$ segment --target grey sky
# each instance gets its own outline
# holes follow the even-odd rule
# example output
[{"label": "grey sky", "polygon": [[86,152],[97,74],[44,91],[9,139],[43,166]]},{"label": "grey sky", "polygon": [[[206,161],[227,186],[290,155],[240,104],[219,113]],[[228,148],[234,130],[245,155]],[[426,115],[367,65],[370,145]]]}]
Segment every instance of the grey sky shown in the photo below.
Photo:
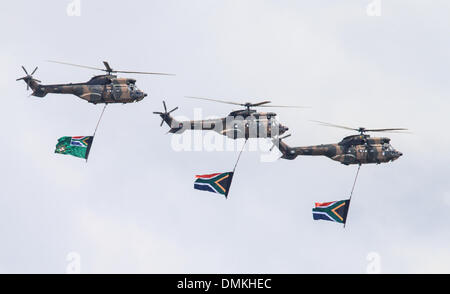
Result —
[{"label": "grey sky", "polygon": [[[0,109],[1,138],[0,249],[0,273],[64,273],[67,265],[66,255],[73,250],[81,255],[81,272],[91,273],[366,273],[368,252],[377,252],[381,258],[381,271],[387,273],[450,272],[449,230],[450,188],[448,177],[450,137],[445,127],[449,126],[450,26],[448,1],[382,1],[381,17],[368,17],[365,10],[370,1],[319,1],[205,1],[108,1],[81,1],[81,17],[68,17],[66,11],[67,1],[10,1],[2,4],[0,19],[2,34],[0,82],[2,105]],[[286,142],[291,145],[306,145],[337,142],[349,132],[317,126],[307,120],[315,119],[358,127],[409,127],[413,135],[390,134],[393,146],[405,155],[392,164],[362,166],[346,231],[336,224],[312,221],[311,210],[315,202],[345,199],[350,191],[356,167],[347,167],[326,158],[299,158],[294,161],[260,162],[260,153],[244,152],[227,201],[216,195],[192,190],[194,174],[231,170],[238,152],[173,152],[167,127],[159,128],[160,118],[151,113],[162,109],[161,101],[165,99],[170,107],[181,107],[175,114],[192,117],[194,108],[201,107],[204,115],[225,115],[234,107],[184,99],[185,94],[241,100],[270,100],[277,104],[292,104],[312,106],[310,110],[278,110],[279,120],[290,128],[292,135]],[[91,152],[90,162],[53,153],[57,138],[66,135],[90,135],[103,106],[95,106],[69,95],[48,95],[43,99],[28,96],[25,84],[14,81],[23,75],[21,64],[30,70],[39,65],[35,77],[46,83],[85,81],[97,72],[44,62],[51,59],[96,66],[106,59],[116,69],[174,72],[176,77],[138,76],[137,85],[150,95],[138,104],[108,106]]]}]

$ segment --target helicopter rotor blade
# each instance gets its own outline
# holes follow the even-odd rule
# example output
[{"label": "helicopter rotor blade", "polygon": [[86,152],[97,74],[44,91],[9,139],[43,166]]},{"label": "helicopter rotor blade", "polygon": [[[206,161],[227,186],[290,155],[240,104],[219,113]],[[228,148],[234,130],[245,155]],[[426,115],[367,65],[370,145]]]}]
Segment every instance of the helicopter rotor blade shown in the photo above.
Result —
[{"label": "helicopter rotor blade", "polygon": [[[24,80],[26,80],[24,79],[28,77],[24,77],[16,79],[16,81]],[[33,78],[31,79],[40,83],[43,81],[36,79]]]},{"label": "helicopter rotor blade", "polygon": [[164,73],[148,72],[132,71],[118,71],[114,70],[110,72],[116,73],[120,73],[135,74],[141,74],[156,75],[173,76],[175,76],[175,74],[168,73]]},{"label": "helicopter rotor blade", "polygon": [[76,64],[51,60],[47,60],[47,62],[50,62],[60,64],[73,66],[90,69],[104,71],[104,72],[113,73],[120,73],[141,74],[145,74],[160,75],[164,75],[173,76],[176,74],[163,73],[147,72],[131,71],[127,71],[113,70],[110,66],[108,62],[104,61],[102,62],[105,66],[105,68],[101,68]]},{"label": "helicopter rotor blade", "polygon": [[[248,103],[249,105],[254,107],[258,106],[259,107],[263,107],[263,105],[270,103],[272,102],[270,101],[262,101],[264,102],[252,103]],[[267,107],[266,105],[265,107]]]},{"label": "helicopter rotor blade", "polygon": [[328,123],[324,122],[318,121],[313,120],[313,122],[319,123],[320,125],[329,127],[333,127],[360,132],[362,134],[368,132],[376,132],[405,133],[404,131],[408,131],[408,129],[404,128],[392,128],[372,129],[367,129],[362,127],[358,128],[352,128],[345,126]]},{"label": "helicopter rotor blade", "polygon": [[83,68],[94,69],[92,70],[108,71],[102,68],[93,67],[89,66],[81,65],[70,63],[57,61],[51,60],[47,60],[47,62],[50,62],[60,64],[74,66]]},{"label": "helicopter rotor blade", "polygon": [[406,134],[411,135],[415,133],[408,131],[384,131],[381,133],[390,134]]},{"label": "helicopter rotor blade", "polygon": [[307,106],[295,106],[279,105],[262,105],[257,107],[263,107],[280,108],[293,108],[302,109],[311,108]]},{"label": "helicopter rotor blade", "polygon": [[27,75],[29,75],[27,71],[23,65],[22,68]]},{"label": "helicopter rotor blade", "polygon": [[279,108],[277,107],[286,108],[308,108],[310,107],[298,106],[291,106],[271,105],[265,105],[271,103],[271,101],[265,101],[254,103],[241,103],[230,101],[201,97],[193,96],[184,96],[187,98],[192,99],[196,99],[210,101],[228,104],[235,105],[237,105],[245,107],[272,107]]},{"label": "helicopter rotor blade", "polygon": [[279,140],[282,140],[292,136],[291,134],[287,134],[287,135],[280,137]]},{"label": "helicopter rotor blade", "polygon": [[384,133],[399,134],[414,134],[413,132],[409,131],[387,131]]},{"label": "helicopter rotor blade", "polygon": [[228,104],[243,106],[245,106],[245,104],[229,101],[214,99],[201,97],[191,96],[185,96],[186,98],[193,99],[203,100],[216,102]]},{"label": "helicopter rotor blade", "polygon": [[[281,141],[282,140],[283,140],[289,137],[291,137],[291,134],[288,134],[281,137],[278,137],[277,139],[278,141],[278,145]],[[269,150],[271,152],[273,150],[276,145],[274,142],[272,146]]]},{"label": "helicopter rotor blade", "polygon": [[385,129],[367,129],[364,131],[371,132],[387,132],[404,131],[408,131],[408,129],[404,128],[387,128]]},{"label": "helicopter rotor blade", "polygon": [[37,79],[33,78],[33,74],[37,71],[38,67],[36,66],[34,70],[29,74],[25,67],[23,65],[21,66],[23,70],[26,74],[26,76],[21,78],[16,79],[16,81],[24,80],[26,82],[27,86],[27,91],[29,90],[31,86],[31,82],[37,82],[41,83],[41,81]]},{"label": "helicopter rotor blade", "polygon": [[168,112],[167,111],[167,106],[164,100],[163,102],[164,112],[153,112],[153,114],[156,114],[161,116],[162,120],[160,126],[161,127],[162,127],[166,118],[169,117],[170,113],[171,113],[177,110],[179,108],[177,107],[176,107]]},{"label": "helicopter rotor blade", "polygon": [[349,130],[357,131],[360,129],[357,129],[345,126],[333,124],[325,122],[313,120],[311,121],[321,124],[323,126],[339,128]]}]

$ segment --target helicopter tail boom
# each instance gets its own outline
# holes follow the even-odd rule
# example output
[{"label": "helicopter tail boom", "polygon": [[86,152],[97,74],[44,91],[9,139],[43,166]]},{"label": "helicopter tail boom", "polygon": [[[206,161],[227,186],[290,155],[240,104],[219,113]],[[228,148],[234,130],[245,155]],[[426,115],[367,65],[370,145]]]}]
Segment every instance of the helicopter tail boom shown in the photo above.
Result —
[{"label": "helicopter tail boom", "polygon": [[179,133],[183,128],[183,123],[178,121],[175,119],[169,114],[168,114],[163,117],[163,115],[161,115],[161,117],[166,124],[170,127],[170,131],[169,129],[168,133]]},{"label": "helicopter tail boom", "polygon": [[40,97],[40,98],[44,97],[49,93],[43,89],[39,84],[34,90],[33,88],[33,93],[31,95],[36,97]]},{"label": "helicopter tail boom", "polygon": [[324,156],[331,157],[336,155],[338,150],[336,146],[332,144],[322,145],[309,146],[305,147],[291,147],[282,141],[282,140],[290,135],[287,136],[273,139],[273,144],[278,147],[278,148],[282,154],[281,158],[289,160],[293,160],[299,156]]}]

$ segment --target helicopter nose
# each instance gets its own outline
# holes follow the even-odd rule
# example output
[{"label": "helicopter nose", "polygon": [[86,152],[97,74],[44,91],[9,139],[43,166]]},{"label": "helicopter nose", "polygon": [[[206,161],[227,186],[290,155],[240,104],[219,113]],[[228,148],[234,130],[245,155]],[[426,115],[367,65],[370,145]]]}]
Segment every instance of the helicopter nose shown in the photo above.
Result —
[{"label": "helicopter nose", "polygon": [[392,159],[392,161],[394,161],[401,157],[403,154],[402,152],[395,152],[397,153],[393,154]]}]

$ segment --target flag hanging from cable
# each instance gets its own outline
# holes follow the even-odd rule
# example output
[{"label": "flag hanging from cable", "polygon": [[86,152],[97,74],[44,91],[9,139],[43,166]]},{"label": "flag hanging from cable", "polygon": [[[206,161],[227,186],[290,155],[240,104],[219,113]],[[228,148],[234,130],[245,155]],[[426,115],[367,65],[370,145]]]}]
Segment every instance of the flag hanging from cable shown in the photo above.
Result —
[{"label": "flag hanging from cable", "polygon": [[205,175],[196,175],[196,179],[194,185],[194,189],[216,193],[223,195],[227,198],[229,190],[231,185],[234,172],[226,172],[224,173],[217,173]]},{"label": "flag hanging from cable", "polygon": [[347,217],[350,201],[349,198],[348,200],[335,201],[331,202],[321,203],[315,203],[315,208],[312,209],[313,217],[314,220],[323,220],[341,223],[345,224]]},{"label": "flag hanging from cable", "polygon": [[89,153],[93,140],[93,136],[84,136],[70,137],[66,136],[66,137],[59,138],[56,147],[55,153],[71,155],[76,157],[83,158],[87,160]]}]

